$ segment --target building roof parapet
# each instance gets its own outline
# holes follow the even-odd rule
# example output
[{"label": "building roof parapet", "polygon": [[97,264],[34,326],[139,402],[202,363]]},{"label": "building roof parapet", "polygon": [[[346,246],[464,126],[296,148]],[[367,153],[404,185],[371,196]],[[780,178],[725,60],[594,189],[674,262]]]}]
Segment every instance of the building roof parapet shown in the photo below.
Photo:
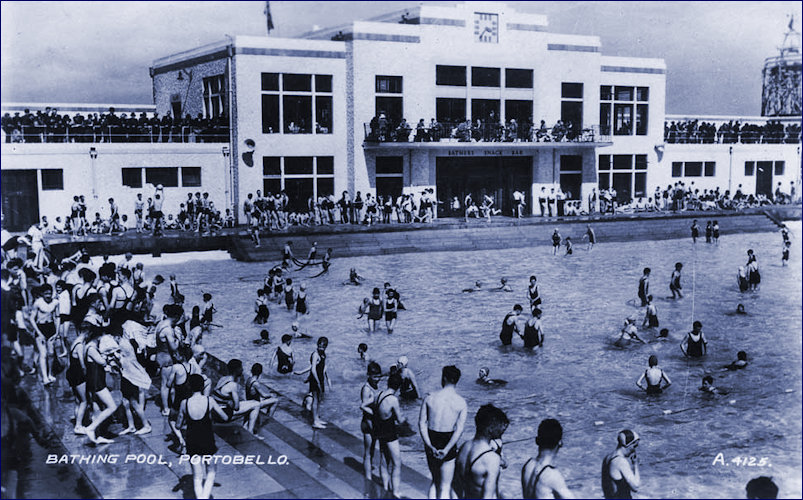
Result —
[{"label": "building roof parapet", "polygon": [[173,65],[187,60],[210,55],[225,50],[233,43],[227,40],[223,40],[208,44],[185,51],[173,54],[154,60],[152,69],[155,69]]}]

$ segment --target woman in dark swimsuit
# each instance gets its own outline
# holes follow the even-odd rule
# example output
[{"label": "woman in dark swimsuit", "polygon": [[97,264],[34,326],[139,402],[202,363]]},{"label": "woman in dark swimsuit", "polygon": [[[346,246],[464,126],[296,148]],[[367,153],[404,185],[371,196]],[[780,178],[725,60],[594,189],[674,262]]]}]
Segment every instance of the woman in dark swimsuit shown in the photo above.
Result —
[{"label": "woman in dark swimsuit", "polygon": [[399,497],[399,490],[402,464],[398,438],[399,438],[398,425],[404,421],[400,413],[399,402],[396,394],[402,383],[401,375],[397,372],[388,377],[388,389],[379,393],[374,408],[373,430],[375,439],[379,442],[380,452],[385,458],[379,466],[384,488],[388,491],[392,492],[395,497]]},{"label": "woman in dark swimsuit", "polygon": [[86,389],[88,401],[94,400],[100,403],[104,408],[92,421],[90,425],[85,428],[86,434],[95,444],[111,443],[112,441],[95,435],[95,430],[116,411],[117,405],[106,384],[106,360],[100,352],[98,345],[99,340],[103,333],[102,329],[98,327],[91,327],[85,345],[84,357],[86,369]]},{"label": "woman in dark swimsuit", "polygon": [[376,440],[373,434],[373,419],[379,379],[381,375],[381,366],[372,360],[367,367],[367,381],[362,387],[360,392],[362,416],[360,427],[363,437],[363,461],[365,478],[370,480],[372,477],[372,462]]},{"label": "woman in dark swimsuit", "polygon": [[372,292],[372,298],[368,299],[367,306],[368,321],[369,333],[373,333],[376,328],[376,321],[381,320],[384,310],[384,303],[380,297],[380,292],[379,288],[374,288]]},{"label": "woman in dark swimsuit", "polygon": [[541,310],[536,307],[533,311],[533,317],[528,320],[525,324],[522,336],[524,343],[524,347],[528,349],[532,349],[535,347],[543,347],[543,337],[540,320],[541,316]]},{"label": "woman in dark swimsuit", "polygon": [[299,316],[303,315],[308,313],[306,299],[307,299],[306,288],[303,284],[299,287],[299,291],[296,293],[295,300],[295,311],[296,309],[295,319],[298,320]]},{"label": "woman in dark swimsuit", "polygon": [[536,276],[533,275],[529,277],[530,283],[527,292],[531,310],[539,306],[542,302]]},{"label": "woman in dark swimsuit", "polygon": [[[188,378],[188,383],[193,395],[181,402],[177,426],[182,427],[186,422],[186,429],[184,433],[187,454],[192,457],[197,456],[212,455],[217,452],[212,425],[211,415],[212,411],[222,419],[226,419],[226,415],[212,398],[203,395],[204,381],[202,375],[194,374]],[[191,461],[193,476],[194,492],[197,499],[209,499],[215,478],[216,468],[214,463],[207,465],[202,459],[196,462]]]},{"label": "woman in dark swimsuit", "polygon": [[[277,371],[281,374],[287,374],[293,372],[294,363],[292,347],[290,347],[293,337],[292,335],[286,334],[282,336],[282,345],[278,346],[270,363],[272,366],[274,359],[277,360]],[[282,346],[286,346],[286,350],[282,350]]]},{"label": "woman in dark swimsuit", "polygon": [[69,353],[69,365],[66,371],[66,379],[70,386],[75,397],[75,409],[74,413],[75,419],[74,434],[86,434],[83,424],[83,419],[86,412],[87,405],[86,384],[86,376],[83,357],[85,348],[86,330],[80,327],[77,331],[78,335],[72,344]]},{"label": "woman in dark swimsuit", "polygon": [[387,330],[389,334],[392,334],[396,323],[398,306],[398,301],[395,290],[389,289],[386,292],[386,299],[384,305],[384,311]]}]

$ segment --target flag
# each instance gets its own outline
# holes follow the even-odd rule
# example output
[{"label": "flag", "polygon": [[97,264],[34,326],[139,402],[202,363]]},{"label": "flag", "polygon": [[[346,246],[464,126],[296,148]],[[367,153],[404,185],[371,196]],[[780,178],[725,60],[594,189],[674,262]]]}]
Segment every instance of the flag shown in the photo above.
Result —
[{"label": "flag", "polygon": [[270,9],[270,1],[266,1],[266,7],[264,12],[266,16],[267,20],[267,30],[269,36],[270,32],[270,31],[274,29],[271,12]]}]

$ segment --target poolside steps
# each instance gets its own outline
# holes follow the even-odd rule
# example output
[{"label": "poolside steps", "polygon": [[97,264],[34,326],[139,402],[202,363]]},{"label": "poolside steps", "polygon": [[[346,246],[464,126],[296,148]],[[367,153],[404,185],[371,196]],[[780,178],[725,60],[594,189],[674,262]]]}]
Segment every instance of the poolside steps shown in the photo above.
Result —
[{"label": "poolside steps", "polygon": [[591,221],[523,219],[512,224],[487,224],[482,221],[473,221],[465,227],[442,227],[368,233],[337,233],[296,236],[280,235],[263,237],[261,248],[255,248],[247,238],[234,236],[230,240],[230,252],[236,259],[246,261],[280,261],[284,241],[292,241],[295,253],[302,261],[313,241],[318,242],[318,256],[322,255],[326,248],[333,248],[335,257],[441,251],[487,250],[494,249],[551,246],[552,230],[557,227],[564,238],[570,236],[576,244],[582,244],[587,224],[592,224],[599,243],[619,241],[650,240],[690,238],[691,217],[697,217],[703,238],[706,220],[719,220],[721,235],[730,234],[777,231],[776,223],[763,212],[745,215],[709,214],[691,216],[638,218],[613,220],[601,219]]},{"label": "poolside steps", "polygon": [[[84,436],[74,435],[70,421],[74,408],[64,376],[47,389],[29,376],[21,383],[30,396],[36,420],[59,439],[46,450],[34,445],[34,458],[29,466],[35,479],[56,473],[58,482],[29,481],[24,491],[26,497],[63,498],[194,498],[190,466],[186,463],[179,464],[178,456],[166,436],[170,430],[166,420],[152,401],[147,401],[146,414],[153,427],[153,433],[140,436],[132,435],[118,436],[111,444],[95,446]],[[245,465],[218,465],[213,495],[218,498],[382,498],[384,493],[376,473],[373,481],[364,480],[362,470],[362,440],[331,424],[325,430],[313,430],[300,405],[282,396],[280,407],[272,419],[259,430],[260,439],[237,424],[215,425],[215,441],[220,455],[259,455],[264,463]],[[401,495],[410,498],[425,498],[430,479],[417,470],[403,466]],[[100,457],[118,456],[117,463],[81,463],[54,465],[44,463],[49,454]],[[123,463],[128,455],[161,457],[162,463]],[[210,373],[215,380],[219,361],[211,357]],[[119,423],[109,426],[113,433],[123,429]],[[276,464],[282,454],[288,458],[285,465]],[[150,395],[158,392],[152,387]]]}]

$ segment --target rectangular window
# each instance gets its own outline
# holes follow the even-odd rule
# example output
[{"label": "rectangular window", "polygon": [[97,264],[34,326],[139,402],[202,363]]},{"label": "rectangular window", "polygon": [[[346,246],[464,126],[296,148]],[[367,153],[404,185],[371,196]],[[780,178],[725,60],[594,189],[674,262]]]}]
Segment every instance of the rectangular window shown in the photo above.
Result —
[{"label": "rectangular window", "polygon": [[279,118],[279,95],[262,95],[262,130],[263,134],[280,133]]},{"label": "rectangular window", "polygon": [[627,104],[614,104],[614,135],[632,135],[632,121],[633,105]]},{"label": "rectangular window", "polygon": [[311,92],[311,75],[307,74],[290,74],[284,73],[282,76],[283,84],[282,89],[285,91],[298,91]]},{"label": "rectangular window", "polygon": [[636,172],[634,178],[634,194],[636,198],[640,197],[642,198],[647,197],[646,190],[646,172]]},{"label": "rectangular window", "polygon": [[515,69],[509,68],[505,70],[505,88],[533,88],[533,70],[529,69]]},{"label": "rectangular window", "polygon": [[608,85],[604,86],[600,86],[600,100],[604,101],[608,101],[612,100],[612,87]]},{"label": "rectangular window", "polygon": [[205,115],[206,118],[215,118],[225,114],[225,107],[226,101],[225,96],[226,92],[225,88],[224,75],[203,78]]},{"label": "rectangular window", "polygon": [[334,178],[317,178],[316,185],[317,183],[317,196],[329,196],[334,194]]},{"label": "rectangular window", "polygon": [[646,170],[647,168],[647,155],[635,155],[635,169],[638,170]]},{"label": "rectangular window", "polygon": [[638,104],[636,107],[636,135],[647,135],[648,123],[648,105],[642,104]]},{"label": "rectangular window", "polygon": [[780,176],[784,175],[785,167],[785,162],[783,161],[775,161],[774,168],[774,175],[779,176]]},{"label": "rectangular window", "polygon": [[279,91],[279,73],[261,73],[261,87],[262,91]]},{"label": "rectangular window", "polygon": [[289,198],[289,208],[291,211],[306,212],[308,208],[307,201],[309,197],[313,196],[314,185],[313,178],[287,178],[284,182],[284,188]]},{"label": "rectangular window", "polygon": [[152,168],[145,168],[145,173],[146,183],[156,185],[161,184],[165,187],[178,187],[178,167],[154,167]]},{"label": "rectangular window", "polygon": [[686,162],[684,168],[684,175],[687,177],[698,177],[702,176],[702,166],[703,166],[702,162]]},{"label": "rectangular window", "polygon": [[280,157],[263,157],[263,175],[268,176],[281,176],[281,161]]},{"label": "rectangular window", "polygon": [[461,122],[466,120],[466,99],[446,98],[436,98],[436,121],[444,123],[454,123]]},{"label": "rectangular window", "polygon": [[599,155],[599,170],[610,170],[611,168],[611,156],[609,155]]},{"label": "rectangular window", "polygon": [[315,75],[315,91],[321,93],[332,93],[332,75]]},{"label": "rectangular window", "polygon": [[317,175],[334,175],[334,170],[333,157],[317,157]]},{"label": "rectangular window", "polygon": [[42,190],[64,190],[63,181],[63,169],[41,169],[42,185]]},{"label": "rectangular window", "polygon": [[403,157],[399,156],[392,157],[376,157],[376,175],[389,174],[396,174],[400,175],[403,174]]},{"label": "rectangular window", "polygon": [[273,193],[277,193],[282,190],[281,185],[281,178],[264,178],[263,181],[263,194],[267,195]]},{"label": "rectangular window", "polygon": [[600,103],[600,135],[611,135],[611,123],[612,117],[611,112],[612,108],[610,103]]},{"label": "rectangular window", "polygon": [[598,180],[598,184],[599,190],[605,190],[609,189],[610,185],[610,172],[599,173]]},{"label": "rectangular window", "polygon": [[583,99],[583,83],[562,83],[562,98]]},{"label": "rectangular window", "polygon": [[313,175],[313,157],[284,157],[284,175]]},{"label": "rectangular window", "polygon": [[483,123],[489,123],[498,124],[500,120],[500,100],[480,99],[471,99],[472,113],[472,121],[482,120]]},{"label": "rectangular window", "polygon": [[332,96],[315,96],[316,116],[316,133],[321,134],[332,134]]},{"label": "rectangular window", "polygon": [[615,99],[618,101],[633,101],[633,95],[634,87],[615,86]]},{"label": "rectangular window", "polygon": [[456,66],[436,65],[436,85],[457,86],[466,86],[466,66]]},{"label": "rectangular window", "polygon": [[399,124],[404,116],[403,111],[403,97],[399,97],[377,96],[375,99],[375,115],[378,116],[382,114],[385,114],[390,126],[394,128]]},{"label": "rectangular window", "polygon": [[755,162],[753,161],[746,161],[745,164],[745,176],[753,176],[754,174]]},{"label": "rectangular window", "polygon": [[533,111],[533,102],[528,100],[505,100],[505,120],[509,123],[511,119],[515,119],[519,128],[519,137],[525,137],[529,132],[529,128],[525,130],[521,127],[529,127],[529,125],[533,123],[532,119]]},{"label": "rectangular window", "polygon": [[714,177],[715,175],[715,171],[716,163],[714,162],[705,162],[704,165],[704,175],[707,177]]},{"label": "rectangular window", "polygon": [[500,87],[500,68],[476,67],[472,67],[472,86],[481,87]]},{"label": "rectangular window", "polygon": [[631,170],[633,163],[633,155],[613,155],[613,170]]},{"label": "rectangular window", "polygon": [[122,182],[123,186],[134,188],[142,188],[143,185],[142,180],[142,168],[137,167],[135,168],[122,168]]},{"label": "rectangular window", "polygon": [[201,167],[182,167],[181,170],[182,183],[182,187],[202,187],[201,174]]},{"label": "rectangular window", "polygon": [[637,87],[636,96],[636,100],[640,102],[647,102],[649,99],[649,88],[647,87]]},{"label": "rectangular window", "polygon": [[682,177],[683,175],[683,162],[672,162],[672,177]]},{"label": "rectangular window", "polygon": [[582,155],[560,155],[560,172],[582,172]]},{"label": "rectangular window", "polygon": [[403,78],[400,76],[384,76],[376,75],[376,93],[403,93]]},{"label": "rectangular window", "polygon": [[283,95],[283,109],[284,129],[285,133],[296,134],[307,134],[311,133],[312,117],[312,100],[311,96]]}]

